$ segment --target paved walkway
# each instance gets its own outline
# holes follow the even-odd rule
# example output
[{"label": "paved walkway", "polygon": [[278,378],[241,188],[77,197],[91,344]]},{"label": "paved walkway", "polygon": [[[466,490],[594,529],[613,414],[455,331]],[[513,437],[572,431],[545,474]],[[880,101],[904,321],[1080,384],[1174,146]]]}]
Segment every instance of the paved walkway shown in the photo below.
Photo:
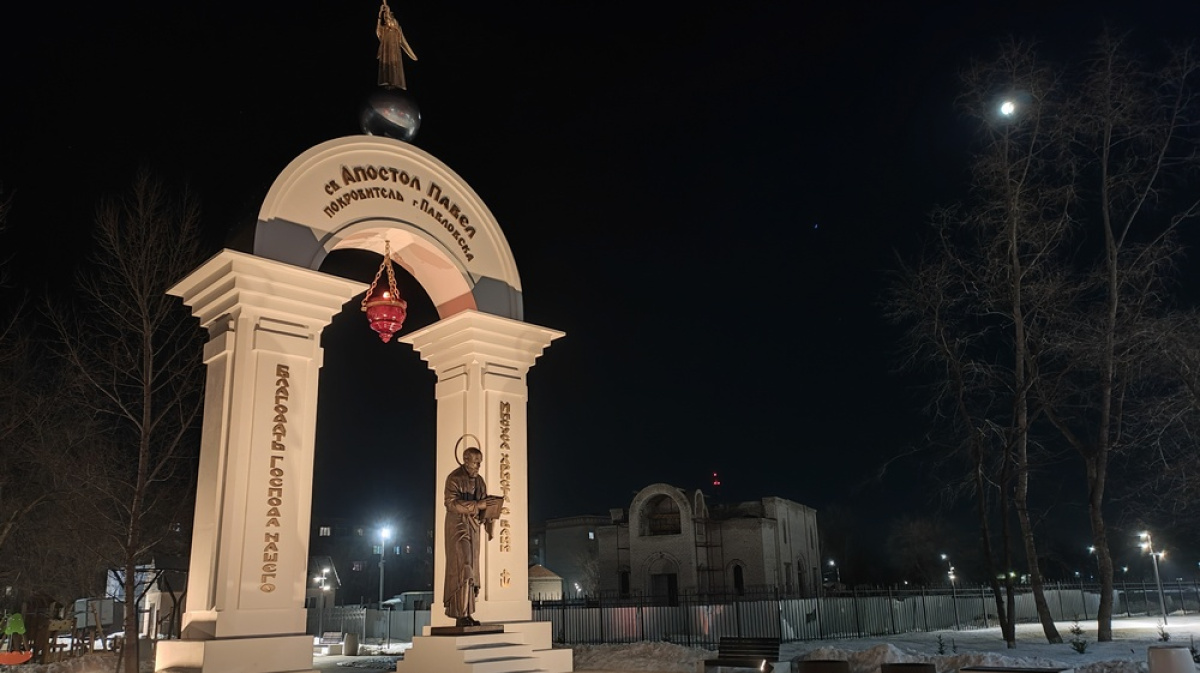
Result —
[{"label": "paved walkway", "polygon": [[[360,671],[367,673],[373,671],[395,671],[395,665],[388,662],[395,657],[368,655],[354,657],[348,656],[314,656],[313,668],[319,671],[339,671],[343,673],[354,673]],[[631,671],[607,670],[590,670],[586,673],[635,673]]]}]

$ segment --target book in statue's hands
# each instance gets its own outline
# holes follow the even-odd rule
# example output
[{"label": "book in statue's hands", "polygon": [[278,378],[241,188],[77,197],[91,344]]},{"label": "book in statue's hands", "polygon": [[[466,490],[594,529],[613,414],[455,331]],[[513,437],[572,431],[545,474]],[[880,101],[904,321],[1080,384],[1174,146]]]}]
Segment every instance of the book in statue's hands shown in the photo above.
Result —
[{"label": "book in statue's hands", "polygon": [[495,519],[500,517],[503,500],[501,496],[488,496],[478,503],[478,511],[481,517],[487,519]]}]

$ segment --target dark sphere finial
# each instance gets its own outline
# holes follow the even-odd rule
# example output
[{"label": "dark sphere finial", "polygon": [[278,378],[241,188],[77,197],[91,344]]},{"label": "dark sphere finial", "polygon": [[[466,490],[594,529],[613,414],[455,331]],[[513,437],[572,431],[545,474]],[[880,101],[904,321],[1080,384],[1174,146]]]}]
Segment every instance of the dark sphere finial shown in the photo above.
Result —
[{"label": "dark sphere finial", "polygon": [[388,86],[384,86],[377,89],[366,98],[361,110],[360,125],[363,132],[369,135],[384,136],[411,143],[419,128],[421,121],[420,110],[413,96],[404,89]]}]

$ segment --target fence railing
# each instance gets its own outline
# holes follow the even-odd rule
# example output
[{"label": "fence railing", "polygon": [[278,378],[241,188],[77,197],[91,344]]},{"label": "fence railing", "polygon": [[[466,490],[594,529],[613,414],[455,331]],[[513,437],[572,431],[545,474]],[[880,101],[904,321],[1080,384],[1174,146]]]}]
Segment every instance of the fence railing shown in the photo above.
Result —
[{"label": "fence railing", "polygon": [[[564,644],[666,641],[680,644],[715,647],[722,636],[779,638],[784,641],[819,640],[997,626],[995,601],[988,586],[968,587],[856,589],[810,598],[791,597],[765,589],[739,595],[605,596],[579,596],[533,602],[533,620],[551,622],[555,641]],[[309,608],[307,630],[313,635],[331,631],[353,632],[365,642],[409,641],[430,624],[430,610],[379,610],[359,607]],[[1047,584],[1045,594],[1051,614],[1056,621],[1095,619],[1100,601],[1099,584]],[[1162,615],[1158,587],[1152,583],[1117,583],[1114,587],[1114,616]],[[1162,599],[1168,614],[1200,614],[1200,581],[1163,583]],[[1015,598],[1016,622],[1037,622],[1037,613],[1029,587],[1019,586]]]},{"label": "fence railing", "polygon": [[430,624],[430,610],[381,610],[352,606],[321,609],[311,607],[307,611],[307,633],[314,635],[334,631],[358,634],[362,642],[372,642],[385,643],[395,641],[410,642],[415,634],[421,634],[424,627]]},{"label": "fence railing", "polygon": [[[992,626],[997,625],[995,601],[988,586],[853,590],[812,598],[789,597],[769,592],[732,596],[695,595],[610,597],[570,597],[554,601],[535,601],[533,619],[552,622],[555,641],[562,643],[615,643],[645,641],[667,641],[687,645],[716,646],[722,636],[779,638],[784,641],[833,639]],[[1046,586],[1046,599],[1053,618],[1060,621],[1095,619],[1100,602],[1099,585],[1052,584]],[[1161,615],[1158,590],[1154,584],[1118,583],[1114,588],[1114,616]],[[1200,583],[1164,583],[1163,595],[1168,614],[1200,612]],[[1028,587],[1017,587],[1015,613],[1017,622],[1037,622],[1035,602]]]}]

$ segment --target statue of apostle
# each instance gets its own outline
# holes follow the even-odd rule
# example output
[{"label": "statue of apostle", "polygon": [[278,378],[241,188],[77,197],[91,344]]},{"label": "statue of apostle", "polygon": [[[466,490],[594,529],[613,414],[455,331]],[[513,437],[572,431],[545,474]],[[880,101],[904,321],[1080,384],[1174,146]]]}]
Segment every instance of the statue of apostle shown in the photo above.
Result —
[{"label": "statue of apostle", "polygon": [[446,549],[446,564],[443,602],[446,616],[455,618],[457,626],[476,626],[480,623],[471,616],[475,608],[475,600],[480,588],[479,561],[481,526],[491,540],[493,533],[493,523],[499,514],[502,497],[487,495],[486,485],[479,472],[483,457],[480,449],[471,447],[463,450],[463,464],[448,475],[444,492],[444,503],[447,510],[444,529]]},{"label": "statue of apostle", "polygon": [[404,54],[415,62],[417,58],[385,0],[382,2],[377,21],[376,34],[380,43],[377,55],[379,62],[379,85],[406,89],[406,84],[402,59]]}]

